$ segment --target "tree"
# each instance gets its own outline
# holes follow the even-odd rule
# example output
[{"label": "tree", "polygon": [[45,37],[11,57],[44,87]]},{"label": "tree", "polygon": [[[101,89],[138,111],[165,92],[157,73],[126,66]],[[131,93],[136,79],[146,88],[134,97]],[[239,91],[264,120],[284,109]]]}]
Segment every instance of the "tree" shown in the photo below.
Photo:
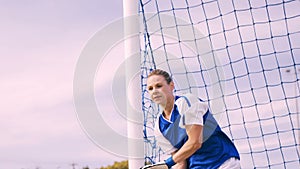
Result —
[{"label": "tree", "polygon": [[114,162],[114,164],[112,165],[110,165],[106,167],[102,167],[99,169],[128,169],[128,160],[120,162]]}]

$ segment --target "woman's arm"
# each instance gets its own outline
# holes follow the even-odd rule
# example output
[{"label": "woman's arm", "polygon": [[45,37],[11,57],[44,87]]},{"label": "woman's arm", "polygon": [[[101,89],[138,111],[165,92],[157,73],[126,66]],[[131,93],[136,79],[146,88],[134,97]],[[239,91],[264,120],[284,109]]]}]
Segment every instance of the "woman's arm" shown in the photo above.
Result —
[{"label": "woman's arm", "polygon": [[174,165],[173,168],[176,169],[187,169],[187,162],[185,161],[181,161],[183,162],[180,162]]},{"label": "woman's arm", "polygon": [[166,162],[169,167],[175,163],[179,163],[184,162],[202,146],[203,138],[203,123],[204,125],[203,118],[204,114],[208,111],[208,107],[207,103],[203,102],[202,102],[195,96],[191,94],[188,94],[184,96],[186,97],[182,97],[176,100],[176,104],[179,112],[184,117],[178,127],[185,128],[188,136],[188,139],[179,150],[172,155],[172,158],[167,158]]},{"label": "woman's arm", "polygon": [[203,126],[201,125],[186,125],[185,127],[187,132],[188,138],[188,139],[185,143],[172,157],[175,163],[179,163],[183,162],[198,150],[202,145],[203,135],[202,137],[203,130]]},{"label": "woman's arm", "polygon": [[[175,164],[172,168],[177,169],[188,169],[187,166],[188,168],[187,163],[187,161],[185,160],[180,162],[179,162]],[[174,151],[171,155],[173,156],[177,151],[175,153]]]}]

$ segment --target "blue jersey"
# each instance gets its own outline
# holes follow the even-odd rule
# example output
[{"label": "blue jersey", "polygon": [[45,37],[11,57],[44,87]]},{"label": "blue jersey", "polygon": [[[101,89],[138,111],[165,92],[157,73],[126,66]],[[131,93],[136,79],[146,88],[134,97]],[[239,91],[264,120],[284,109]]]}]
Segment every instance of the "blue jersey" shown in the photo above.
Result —
[{"label": "blue jersey", "polygon": [[163,138],[158,139],[158,143],[162,142],[172,151],[180,149],[187,140],[188,138],[184,125],[196,124],[203,126],[203,142],[201,148],[196,151],[192,156],[187,159],[188,167],[190,169],[216,169],[220,166],[227,160],[232,157],[239,159],[239,154],[233,143],[221,129],[216,121],[210,112],[206,104],[197,98],[197,102],[194,96],[190,95],[180,97],[176,96],[174,105],[170,120],[165,119],[161,113],[158,119],[158,126],[157,130],[162,134]]}]

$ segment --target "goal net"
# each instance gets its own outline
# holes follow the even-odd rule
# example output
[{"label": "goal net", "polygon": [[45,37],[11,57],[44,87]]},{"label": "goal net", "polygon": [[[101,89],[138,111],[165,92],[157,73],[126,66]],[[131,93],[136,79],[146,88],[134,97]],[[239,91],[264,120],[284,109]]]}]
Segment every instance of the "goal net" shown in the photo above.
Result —
[{"label": "goal net", "polygon": [[146,77],[152,69],[160,68],[169,72],[175,80],[175,94],[179,95],[183,93],[192,92],[209,103],[213,113],[223,130],[232,140],[240,152],[242,168],[299,168],[300,164],[299,134],[300,68],[300,1],[296,0],[140,0],[140,14],[143,18],[142,45],[141,43],[142,61],[141,67],[142,75],[142,103],[144,115],[145,160],[147,163],[161,160],[165,153],[157,146],[153,130],[159,107],[150,101],[146,88]]}]

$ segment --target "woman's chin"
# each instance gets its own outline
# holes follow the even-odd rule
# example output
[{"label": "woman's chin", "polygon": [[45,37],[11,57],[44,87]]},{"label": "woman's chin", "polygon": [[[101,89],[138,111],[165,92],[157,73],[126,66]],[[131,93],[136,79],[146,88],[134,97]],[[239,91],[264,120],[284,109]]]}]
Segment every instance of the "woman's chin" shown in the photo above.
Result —
[{"label": "woman's chin", "polygon": [[163,101],[162,100],[159,100],[155,101],[155,103],[160,105],[163,106],[165,105]]},{"label": "woman's chin", "polygon": [[159,99],[154,99],[153,102],[157,103],[155,104],[160,104],[161,102],[161,100]]}]

